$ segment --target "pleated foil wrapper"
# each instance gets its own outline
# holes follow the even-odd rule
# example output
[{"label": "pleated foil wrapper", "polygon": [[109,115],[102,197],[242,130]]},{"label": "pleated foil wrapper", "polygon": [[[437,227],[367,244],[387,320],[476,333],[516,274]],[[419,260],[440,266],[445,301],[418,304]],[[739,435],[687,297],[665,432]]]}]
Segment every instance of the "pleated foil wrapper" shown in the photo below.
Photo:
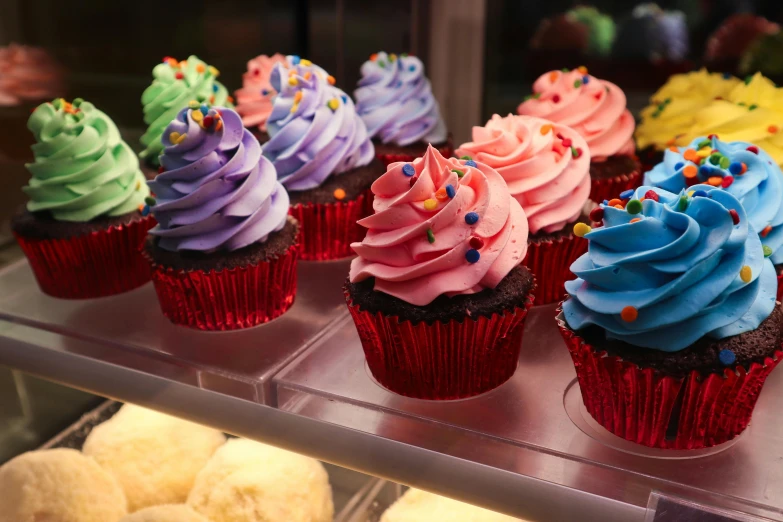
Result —
[{"label": "pleated foil wrapper", "polygon": [[639,169],[632,172],[609,178],[599,179],[591,179],[591,190],[589,198],[596,203],[601,203],[605,200],[609,200],[619,197],[619,194],[630,189],[635,189],[642,185],[643,178]]},{"label": "pleated foil wrapper", "polygon": [[[570,269],[571,264],[588,250],[588,240],[572,234],[565,237],[559,237],[553,240],[529,241],[527,254],[523,263],[536,277],[537,286],[534,293],[536,305],[548,304],[561,301],[565,294],[564,282],[575,278]],[[567,228],[573,225],[568,223]]]}]

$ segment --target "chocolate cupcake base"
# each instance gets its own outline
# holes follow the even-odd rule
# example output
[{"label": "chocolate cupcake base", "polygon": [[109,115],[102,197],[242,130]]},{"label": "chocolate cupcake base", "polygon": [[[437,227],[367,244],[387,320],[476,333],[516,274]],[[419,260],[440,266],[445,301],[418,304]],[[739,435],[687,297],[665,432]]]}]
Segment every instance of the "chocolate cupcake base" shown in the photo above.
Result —
[{"label": "chocolate cupcake base", "polygon": [[592,161],[590,165],[591,187],[590,199],[598,203],[618,197],[621,192],[630,189],[634,189],[642,184],[641,168],[638,160],[634,157],[622,155],[609,156],[605,161],[599,162]]}]

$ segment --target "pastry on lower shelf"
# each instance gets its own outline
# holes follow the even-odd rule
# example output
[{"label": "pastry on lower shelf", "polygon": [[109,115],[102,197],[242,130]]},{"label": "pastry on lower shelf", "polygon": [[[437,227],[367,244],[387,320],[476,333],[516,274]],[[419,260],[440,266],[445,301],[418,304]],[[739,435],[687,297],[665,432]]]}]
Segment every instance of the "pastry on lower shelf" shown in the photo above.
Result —
[{"label": "pastry on lower shelf", "polygon": [[122,139],[117,128],[110,118],[90,103],[77,98],[71,103],[58,99],[41,105],[30,115],[28,126],[37,143],[33,147],[35,161],[26,165],[33,177],[23,189],[30,199],[24,210],[13,218],[12,229],[31,266],[42,291],[56,298],[93,298],[116,294],[133,289],[149,281],[149,267],[138,251],[147,231],[156,223],[144,207],[150,193],[135,154]]},{"label": "pastry on lower shelf", "polygon": [[188,499],[187,504],[213,522],[332,522],[334,508],[328,475],[322,464],[311,458],[245,439],[232,439],[218,449],[198,476]]},{"label": "pastry on lower shelf", "polygon": [[[570,267],[578,279],[566,283],[567,297],[557,320],[573,360],[586,410],[606,429],[624,439],[650,447],[687,450],[709,447],[732,440],[746,428],[765,381],[783,357],[783,310],[776,300],[776,272],[748,215],[739,200],[728,191],[708,184],[696,184],[676,193],[648,186],[640,187],[617,207],[601,204],[602,226],[586,233],[590,249]],[[752,151],[734,158],[751,165]]]},{"label": "pastry on lower shelf", "polygon": [[520,519],[498,513],[482,508],[416,489],[410,489],[382,514],[381,522],[516,522],[525,522]]},{"label": "pastry on lower shelf", "polygon": [[128,511],[132,513],[146,507],[162,504],[181,503],[185,502],[197,475],[206,464],[217,448],[224,444],[226,438],[220,431],[133,405],[124,405],[114,417],[94,428],[86,440],[83,449],[84,454],[91,457],[116,479],[123,488],[128,500]]},{"label": "pastry on lower shelf", "polygon": [[0,522],[24,522],[35,521],[58,522],[118,522],[127,512],[127,501],[122,489],[114,477],[103,469],[91,458],[73,449],[52,449],[25,453],[0,466]]},{"label": "pastry on lower shelf", "polygon": [[190,108],[182,109],[163,135],[164,153],[160,156],[161,172],[149,184],[157,199],[152,204],[151,210],[159,224],[150,231],[143,251],[153,265],[152,277],[163,314],[174,323],[202,330],[233,330],[255,326],[279,317],[293,305],[296,291],[296,268],[299,252],[298,238],[299,224],[289,216],[289,197],[284,187],[278,182],[275,167],[263,155],[258,141],[243,125],[240,116],[231,109],[210,107],[193,101]]},{"label": "pastry on lower shelf", "polygon": [[424,73],[424,66],[419,58],[403,53],[398,56],[393,53],[379,52],[373,54],[361,67],[361,78],[354,94],[357,112],[366,125],[374,144],[376,156],[386,165],[398,161],[410,161],[423,155],[431,143],[446,157],[452,156],[453,147],[440,111],[439,105],[432,92],[431,85]]},{"label": "pastry on lower shelf", "polygon": [[535,304],[545,304],[560,301],[564,294],[564,282],[572,277],[568,267],[587,250],[587,241],[573,234],[573,226],[576,221],[587,223],[589,218],[584,209],[588,203],[591,188],[590,169],[590,151],[584,138],[570,127],[540,118],[508,114],[505,118],[495,114],[484,126],[473,126],[472,141],[461,145],[455,154],[464,159],[469,158],[492,167],[503,177],[512,195],[521,205],[529,223],[528,251],[524,263],[536,276]]},{"label": "pastry on lower shelf", "polygon": [[[590,150],[590,175],[592,182],[590,197],[595,203],[611,199],[621,192],[638,186],[641,182],[640,167],[635,155],[633,136],[635,125],[634,119],[626,105],[626,97],[623,91],[613,83],[596,78],[588,73],[587,68],[581,66],[572,70],[554,70],[540,76],[533,85],[533,93],[517,107],[517,114],[539,117],[572,128],[584,138]],[[571,145],[574,158],[582,151]]]},{"label": "pastry on lower shelf", "polygon": [[357,114],[352,100],[344,92],[333,85],[334,79],[308,60],[289,57],[288,65],[276,64],[271,75],[271,84],[278,93],[267,126],[271,138],[263,145],[263,154],[274,163],[280,181],[289,193],[291,201],[291,214],[301,225],[301,259],[322,261],[352,256],[350,243],[362,239],[364,231],[355,222],[372,212],[371,184],[383,173],[383,165],[375,157],[374,148],[364,124]]},{"label": "pastry on lower shelf", "polygon": [[521,205],[512,197],[503,178],[492,168],[478,161],[444,157],[431,145],[423,158],[390,164],[386,173],[373,184],[375,213],[359,223],[368,229],[366,239],[351,246],[359,256],[352,262],[349,278],[344,287],[347,304],[355,322],[371,372],[383,386],[402,395],[430,399],[455,399],[479,394],[505,383],[516,371],[526,312],[533,302],[534,278],[522,263],[528,248],[528,223]]},{"label": "pastry on lower shelf", "polygon": [[273,98],[277,93],[270,84],[270,77],[273,66],[277,63],[286,63],[286,57],[280,54],[275,54],[271,56],[260,55],[248,61],[247,70],[242,77],[243,86],[235,92],[236,102],[236,111],[242,118],[243,124],[254,134],[261,144],[265,143],[269,138],[266,126],[266,122],[272,110]]},{"label": "pastry on lower shelf", "polygon": [[122,518],[119,522],[211,522],[188,506],[183,504],[168,504],[148,507],[135,512]]}]

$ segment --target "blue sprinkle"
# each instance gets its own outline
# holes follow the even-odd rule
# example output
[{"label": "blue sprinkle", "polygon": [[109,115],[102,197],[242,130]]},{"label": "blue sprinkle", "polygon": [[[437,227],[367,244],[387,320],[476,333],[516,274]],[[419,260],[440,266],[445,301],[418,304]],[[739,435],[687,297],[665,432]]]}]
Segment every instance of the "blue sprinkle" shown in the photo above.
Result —
[{"label": "blue sprinkle", "polygon": [[261,92],[262,96],[267,96],[269,93],[270,92],[266,89],[262,89]]},{"label": "blue sprinkle", "polygon": [[291,63],[294,65],[298,65],[300,62],[300,57],[297,55],[292,55],[291,58]]},{"label": "blue sprinkle", "polygon": [[416,69],[415,65],[410,65],[408,68],[408,69],[410,72],[414,72]]},{"label": "blue sprinkle", "polygon": [[142,216],[146,217],[150,212],[150,207],[149,205],[145,205],[141,212]]},{"label": "blue sprinkle", "polygon": [[675,164],[674,168],[677,172],[678,171],[684,167],[684,163],[683,162],[679,162]]},{"label": "blue sprinkle", "polygon": [[693,197],[707,197],[708,195],[706,191],[702,190],[696,190],[693,194],[692,198]]},{"label": "blue sprinkle", "polygon": [[181,113],[181,117],[184,123],[188,123],[188,110],[186,109]]},{"label": "blue sprinkle", "polygon": [[200,110],[201,112],[204,116],[208,115],[209,109],[207,105],[206,104],[202,104],[200,107]]},{"label": "blue sprinkle", "polygon": [[588,75],[584,75],[582,79],[583,84],[588,84],[590,79]]},{"label": "blue sprinkle", "polygon": [[730,73],[726,72],[724,73],[723,74],[723,78],[727,80],[731,79],[732,77],[732,75]]},{"label": "blue sprinkle", "polygon": [[450,184],[448,185],[446,185],[445,189],[447,194],[449,198],[454,198],[455,196],[455,191],[454,187]]},{"label": "blue sprinkle", "polygon": [[475,212],[470,212],[465,215],[465,222],[470,225],[477,223],[479,219],[479,215]]},{"label": "blue sprinkle", "polygon": [[414,176],[415,172],[415,171],[414,167],[410,164],[405,164],[402,169],[403,174],[406,176],[410,177]]},{"label": "blue sprinkle", "polygon": [[719,360],[724,366],[728,366],[734,364],[736,360],[736,357],[733,351],[728,349],[722,349],[719,353]]},{"label": "blue sprinkle", "polygon": [[705,164],[699,167],[699,174],[704,177],[708,177],[712,174],[713,170],[712,167],[709,166]]},{"label": "blue sprinkle", "polygon": [[478,250],[473,249],[469,249],[466,253],[465,258],[466,256],[466,260],[470,263],[474,263],[478,262],[480,258],[480,254]]},{"label": "blue sprinkle", "polygon": [[347,104],[348,100],[348,99],[347,95],[343,94],[341,97],[343,104]]},{"label": "blue sprinkle", "polygon": [[729,166],[729,170],[733,175],[737,175],[741,174],[742,170],[742,166],[741,163],[737,162],[732,162]]},{"label": "blue sprinkle", "polygon": [[622,192],[619,197],[623,200],[628,199],[629,199],[634,195],[634,191],[633,189],[629,189],[627,190]]},{"label": "blue sprinkle", "polygon": [[402,81],[400,80],[398,80],[395,85],[396,88],[400,88],[402,85]]},{"label": "blue sprinkle", "polygon": [[605,199],[602,204],[604,205],[608,205],[608,200]]},{"label": "blue sprinkle", "polygon": [[472,160],[467,160],[465,164],[467,166],[475,168],[477,167],[477,164]]},{"label": "blue sprinkle", "polygon": [[217,93],[219,89],[218,85],[214,84],[213,84],[212,88],[213,92]]}]

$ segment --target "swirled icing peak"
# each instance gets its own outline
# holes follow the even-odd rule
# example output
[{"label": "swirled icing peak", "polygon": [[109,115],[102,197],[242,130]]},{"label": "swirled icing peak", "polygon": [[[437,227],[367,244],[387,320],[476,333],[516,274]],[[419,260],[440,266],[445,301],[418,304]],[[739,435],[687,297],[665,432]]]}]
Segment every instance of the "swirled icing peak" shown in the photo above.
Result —
[{"label": "swirled icing peak", "polygon": [[590,149],[592,161],[601,161],[612,155],[632,155],[634,151],[633,134],[635,125],[633,117],[626,107],[626,97],[622,90],[612,83],[598,79],[589,75],[585,66],[569,71],[551,71],[540,76],[533,85],[534,94],[517,107],[517,112],[522,115],[536,116],[571,127],[584,137]]},{"label": "swirled icing peak", "polygon": [[237,102],[236,111],[242,117],[243,123],[247,128],[256,127],[262,131],[266,131],[266,122],[272,109],[272,99],[278,93],[271,87],[270,77],[273,66],[277,63],[286,63],[285,57],[279,53],[272,56],[260,55],[247,62],[247,71],[243,75],[243,87],[235,92]]},{"label": "swirled icing peak", "polygon": [[682,350],[704,336],[719,339],[734,336],[754,329],[769,316],[775,305],[777,281],[773,265],[764,255],[761,242],[738,199],[728,192],[708,185],[695,185],[676,194],[646,185],[624,196],[623,201],[599,206],[603,226],[591,230],[584,224],[575,225],[575,232],[589,240],[589,251],[572,264],[571,270],[578,278],[565,284],[570,297],[562,304],[566,322],[574,331],[594,324],[604,329],[608,338],[621,340],[635,346],[670,352]]},{"label": "swirled icing peak", "polygon": [[30,197],[27,207],[30,212],[49,211],[54,218],[61,221],[85,222],[101,216],[122,216],[143,207],[149,192],[135,154],[121,138],[118,129],[109,117],[89,103],[77,98],[71,103],[58,99],[38,106],[29,118],[28,127],[35,137],[37,143],[31,146],[36,160],[26,166],[33,176],[23,191]]},{"label": "swirled icing peak", "polygon": [[19,104],[24,100],[34,100],[51,99],[62,91],[62,72],[60,68],[48,54],[42,49],[19,45],[11,44],[6,47],[0,47],[0,106],[14,106]]},{"label": "swirled icing peak", "polygon": [[503,117],[495,114],[484,127],[473,127],[473,141],[460,145],[455,154],[460,157],[467,156],[496,170],[506,182],[510,191],[525,211],[532,234],[542,231],[549,233],[560,230],[568,223],[578,219],[590,194],[590,152],[584,139],[575,130],[540,118],[510,115]]},{"label": "swirled icing peak", "polygon": [[139,155],[145,160],[157,164],[159,155],[163,149],[161,138],[164,130],[180,111],[188,106],[190,101],[205,102],[215,106],[232,106],[233,101],[224,86],[216,80],[220,72],[214,67],[207,64],[195,56],[191,56],[182,62],[168,56],[153,69],[153,82],[143,93],[141,98],[144,114],[144,122],[150,126],[140,139],[145,148]]},{"label": "swirled icing peak", "polygon": [[175,120],[170,123],[163,135],[164,152],[161,156],[161,172],[150,185],[158,200],[151,210],[160,224],[149,232],[159,238],[159,247],[172,251],[187,250],[209,252],[218,250],[231,251],[259,242],[264,242],[270,233],[280,230],[285,226],[289,204],[288,194],[278,181],[274,167],[263,155],[257,139],[244,127],[238,113],[226,108],[212,108],[194,103],[194,107],[181,110]]},{"label": "swirled icing peak", "polygon": [[686,147],[672,147],[665,152],[663,161],[645,174],[645,184],[659,187],[672,192],[678,192],[693,184],[704,183],[726,190],[737,198],[746,210],[751,225],[760,234],[765,253],[775,265],[783,263],[783,194],[783,174],[780,168],[764,150],[745,142],[723,142],[713,135],[713,138],[697,138]]},{"label": "swirled icing peak", "polygon": [[352,100],[342,91],[334,86],[334,78],[308,60],[289,56],[288,66],[276,63],[271,75],[271,84],[278,93],[267,126],[271,138],[263,147],[264,155],[272,161],[277,170],[279,179],[287,189],[299,191],[311,189],[320,185],[331,175],[341,174],[354,168],[369,164],[374,159],[374,149],[364,124],[357,114]]},{"label": "swirled icing peak", "polygon": [[363,242],[351,244],[358,256],[351,264],[350,279],[354,283],[374,276],[376,290],[399,298],[413,305],[427,305],[440,295],[472,294],[488,288],[495,288],[512,269],[523,261],[527,251],[528,223],[521,206],[510,194],[501,176],[491,167],[475,161],[444,157],[431,145],[424,156],[409,163],[399,162],[389,165],[387,172],[373,184],[374,214],[358,222],[369,230]]},{"label": "swirled icing peak", "polygon": [[376,138],[385,143],[394,143],[403,147],[418,142],[441,143],[447,140],[447,132],[445,124],[440,114],[439,106],[433,95],[430,82],[424,74],[424,66],[418,58],[404,53],[399,55],[380,52],[372,55],[361,67],[361,78],[354,94],[356,99],[358,113],[366,125],[371,137]]}]

